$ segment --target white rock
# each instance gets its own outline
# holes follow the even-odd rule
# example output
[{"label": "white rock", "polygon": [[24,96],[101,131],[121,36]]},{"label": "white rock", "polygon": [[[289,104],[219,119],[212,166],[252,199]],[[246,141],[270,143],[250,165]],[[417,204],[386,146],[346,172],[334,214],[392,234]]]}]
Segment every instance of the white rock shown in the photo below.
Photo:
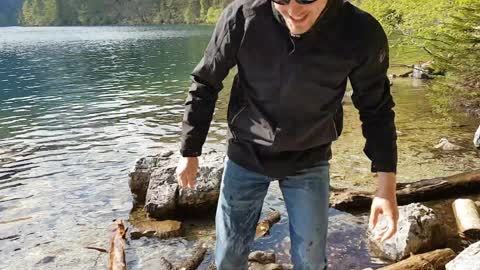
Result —
[{"label": "white rock", "polygon": [[399,219],[397,225],[397,232],[393,237],[383,242],[374,239],[375,235],[387,228],[388,224],[386,219],[381,215],[376,227],[373,232],[369,236],[371,250],[381,257],[391,260],[398,261],[409,256],[412,253],[416,254],[440,248],[444,244],[445,238],[444,228],[441,220],[438,219],[433,210],[419,203],[413,203],[408,205],[399,207]]},{"label": "white rock", "polygon": [[480,242],[476,242],[464,250],[451,261],[446,265],[446,270],[480,270]]}]

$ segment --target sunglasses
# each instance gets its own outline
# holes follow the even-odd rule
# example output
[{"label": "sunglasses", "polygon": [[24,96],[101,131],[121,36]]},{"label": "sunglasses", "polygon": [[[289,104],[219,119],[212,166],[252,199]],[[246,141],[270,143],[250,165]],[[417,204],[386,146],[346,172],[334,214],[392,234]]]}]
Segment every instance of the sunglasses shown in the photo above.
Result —
[{"label": "sunglasses", "polygon": [[[313,3],[317,1],[318,0],[295,0],[298,4],[305,5]],[[271,0],[275,3],[281,5],[288,5],[290,2],[290,0]]]}]

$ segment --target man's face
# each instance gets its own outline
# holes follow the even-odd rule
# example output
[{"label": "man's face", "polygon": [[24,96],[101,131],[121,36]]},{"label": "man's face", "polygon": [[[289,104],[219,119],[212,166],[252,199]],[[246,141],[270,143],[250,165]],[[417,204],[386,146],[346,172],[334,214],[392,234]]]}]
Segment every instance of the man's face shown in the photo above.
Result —
[{"label": "man's face", "polygon": [[300,4],[295,1],[297,0],[290,0],[290,3],[287,5],[281,5],[274,3],[275,9],[281,14],[285,21],[289,29],[291,34],[299,35],[304,33],[308,31],[313,25],[326,6],[328,0],[318,0],[310,4]]}]

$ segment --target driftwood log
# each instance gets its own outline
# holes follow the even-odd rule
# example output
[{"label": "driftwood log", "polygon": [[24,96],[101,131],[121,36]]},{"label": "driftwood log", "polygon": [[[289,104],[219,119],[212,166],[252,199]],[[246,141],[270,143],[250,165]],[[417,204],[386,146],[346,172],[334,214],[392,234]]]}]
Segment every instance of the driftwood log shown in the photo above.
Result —
[{"label": "driftwood log", "polygon": [[268,234],[271,227],[276,223],[280,221],[281,215],[279,211],[274,211],[266,216],[265,218],[258,223],[256,228],[255,239],[262,237],[267,234]]},{"label": "driftwood log", "polygon": [[[471,172],[458,174],[452,176],[421,180],[416,182],[408,183],[397,183],[397,201],[399,205],[403,205],[415,202],[434,200],[442,198],[450,198],[473,193],[480,193],[480,170]],[[338,189],[332,188],[330,195],[330,206],[343,211],[361,211],[369,209],[374,194],[370,192],[354,191],[350,191],[346,189]]]},{"label": "driftwood log", "polygon": [[433,270],[431,269],[440,270],[445,270],[445,265],[456,257],[456,253],[452,250],[448,248],[440,249],[425,253],[416,255],[413,255],[406,259],[394,264],[384,267],[377,269],[380,270]]},{"label": "driftwood log", "polygon": [[109,270],[127,270],[125,257],[126,239],[125,241],[127,230],[123,221],[119,219],[115,223],[115,227],[112,238],[111,242],[111,246],[109,255]]},{"label": "driftwood log", "polygon": [[477,239],[480,235],[480,216],[478,212],[474,201],[469,199],[456,199],[452,204],[453,211],[455,216],[457,226],[459,232],[462,237],[473,238]]}]

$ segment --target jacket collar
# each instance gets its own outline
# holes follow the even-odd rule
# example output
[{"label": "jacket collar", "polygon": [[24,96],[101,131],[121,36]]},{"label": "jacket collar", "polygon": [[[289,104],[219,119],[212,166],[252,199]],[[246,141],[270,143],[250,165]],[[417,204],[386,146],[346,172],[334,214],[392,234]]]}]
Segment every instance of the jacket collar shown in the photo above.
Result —
[{"label": "jacket collar", "polygon": [[[324,27],[328,25],[337,18],[339,14],[343,4],[344,0],[326,0],[328,1],[326,6],[313,25],[308,31],[300,35],[300,37],[304,37],[312,35],[321,31]],[[272,0],[271,5],[275,19],[288,31],[289,31],[285,21],[280,13],[275,9],[273,1]],[[296,1],[292,0],[290,1]]]}]

